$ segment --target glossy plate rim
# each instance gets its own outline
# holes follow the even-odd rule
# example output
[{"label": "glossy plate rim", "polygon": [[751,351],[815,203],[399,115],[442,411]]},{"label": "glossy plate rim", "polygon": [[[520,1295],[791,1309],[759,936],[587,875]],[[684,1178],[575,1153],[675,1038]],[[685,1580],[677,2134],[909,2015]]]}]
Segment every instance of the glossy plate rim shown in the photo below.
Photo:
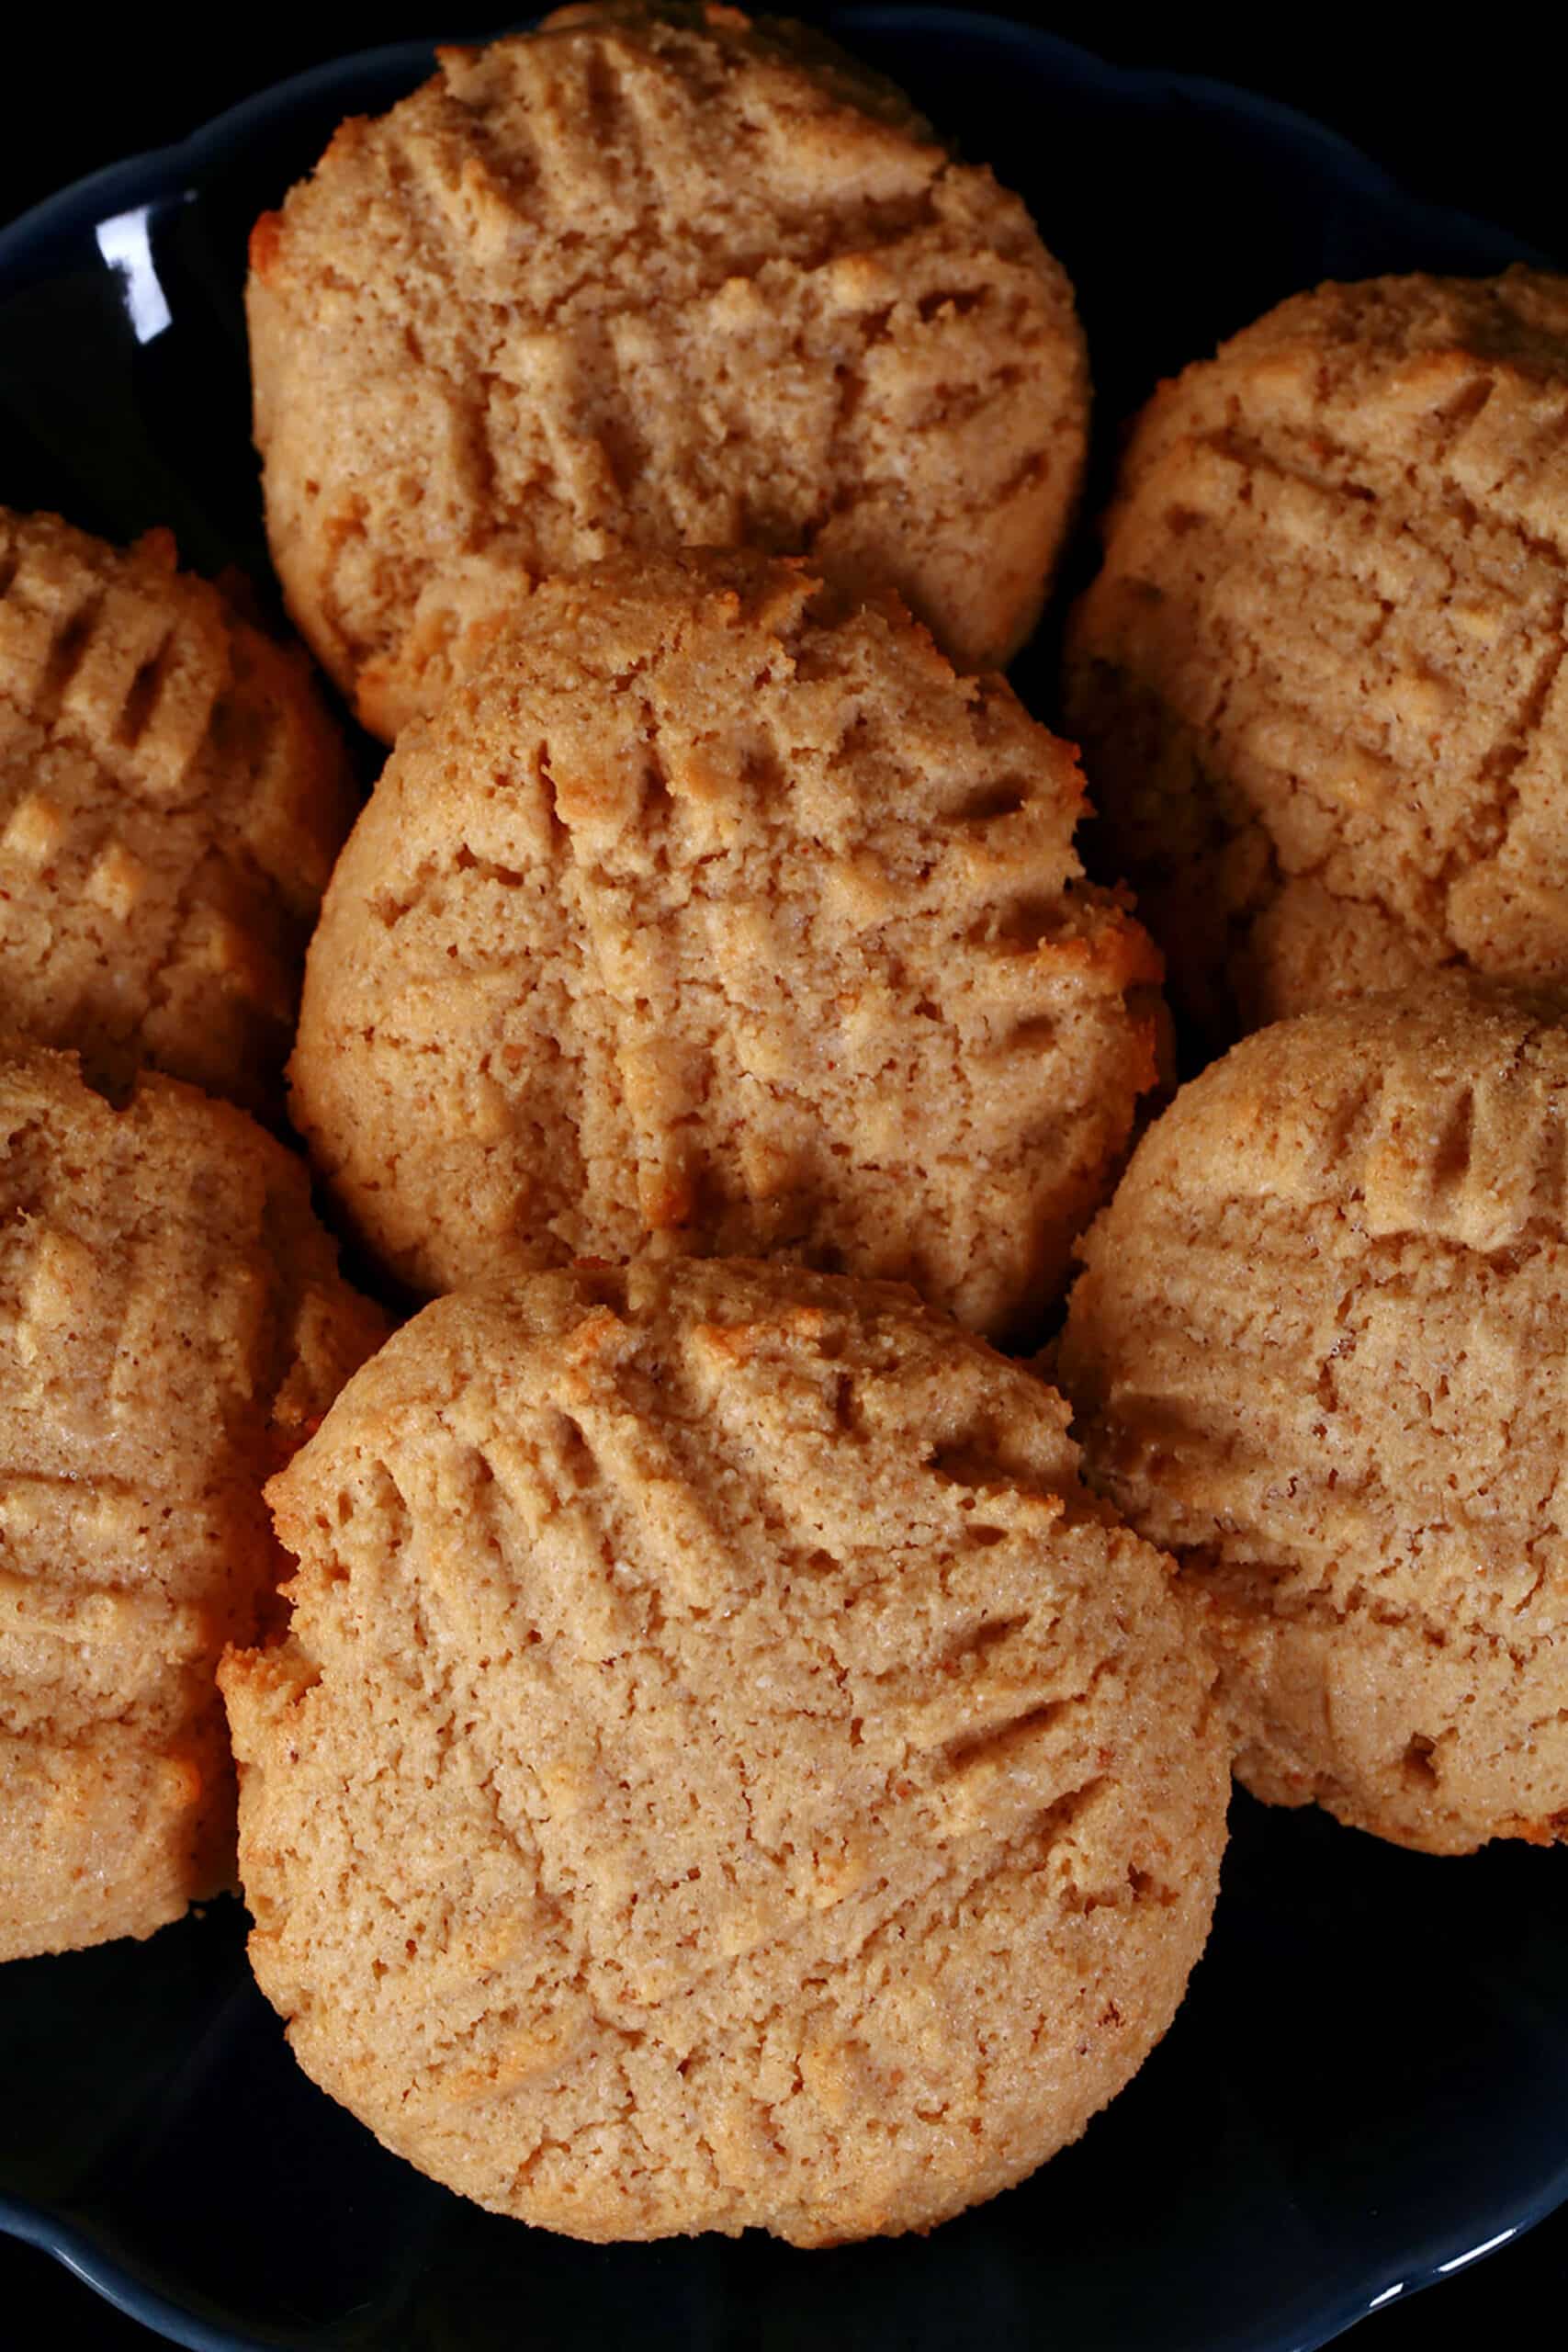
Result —
[{"label": "glossy plate rim", "polygon": [[[1487,234],[1491,228],[1479,215],[1411,194],[1389,171],[1343,134],[1280,99],[1216,79],[1162,68],[1118,66],[1059,35],[990,11],[907,0],[866,0],[821,11],[821,21],[830,32],[897,32],[916,18],[928,32],[951,31],[1022,51],[1055,73],[1132,97],[1184,101],[1264,126],[1280,141],[1333,165],[1364,198],[1441,222],[1453,234]],[[353,51],[318,63],[238,101],[179,140],[121,158],[48,196],[0,228],[0,295],[20,288],[50,246],[120,212],[168,194],[171,182],[191,182],[279,117],[330,96],[340,85],[418,69],[439,45],[461,43],[462,36],[434,36]],[[468,39],[492,40],[537,21],[526,15],[507,27]],[[1545,254],[1508,232],[1524,253],[1550,266]]]}]

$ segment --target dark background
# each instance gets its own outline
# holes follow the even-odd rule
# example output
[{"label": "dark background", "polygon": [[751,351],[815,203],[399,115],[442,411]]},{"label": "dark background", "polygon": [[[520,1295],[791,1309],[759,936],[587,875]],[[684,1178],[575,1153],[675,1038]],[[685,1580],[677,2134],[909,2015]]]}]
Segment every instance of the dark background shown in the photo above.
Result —
[{"label": "dark background", "polygon": [[[1547,17],[1506,5],[1466,17],[1373,5],[1353,9],[1005,6],[996,10],[1042,25],[1121,63],[1202,74],[1260,90],[1330,124],[1390,168],[1412,191],[1495,220],[1568,266],[1568,162],[1560,78],[1531,30]],[[178,138],[250,92],[343,51],[432,34],[464,38],[518,21],[514,14],[334,6],[326,0],[313,10],[210,8],[172,30],[173,13],[131,6],[114,14],[35,7],[6,26],[0,63],[10,105],[0,146],[0,222],[102,164]],[[1448,2344],[1561,2342],[1568,2303],[1568,2211],[1519,2243],[1409,2304],[1377,2314],[1354,2333],[1358,2352],[1432,2352]],[[45,2256],[0,2240],[0,2342],[17,2352],[65,2344],[86,2352],[143,2352],[155,2339],[109,2311]],[[1107,153],[1103,172],[1111,186],[1129,160]],[[1099,2347],[1061,2346],[1052,2352],[1099,2352]]]},{"label": "dark background", "polygon": [[[1450,18],[1442,9],[1396,7],[1379,0],[1353,7],[1030,6],[994,0],[993,11],[1042,25],[1118,62],[1201,74],[1263,91],[1327,122],[1387,165],[1414,191],[1490,218],[1568,261],[1568,158],[1561,71],[1540,46],[1551,15],[1504,4]],[[0,219],[107,162],[181,137],[217,112],[271,82],[350,51],[431,35],[462,39],[526,20],[528,10],[428,6],[204,7],[189,29],[169,30],[176,12],[146,6],[73,11],[35,4],[9,12],[0,65],[8,103],[0,141]],[[775,0],[776,12],[810,18],[823,12],[801,0]],[[1106,154],[1108,184],[1126,160]]]}]

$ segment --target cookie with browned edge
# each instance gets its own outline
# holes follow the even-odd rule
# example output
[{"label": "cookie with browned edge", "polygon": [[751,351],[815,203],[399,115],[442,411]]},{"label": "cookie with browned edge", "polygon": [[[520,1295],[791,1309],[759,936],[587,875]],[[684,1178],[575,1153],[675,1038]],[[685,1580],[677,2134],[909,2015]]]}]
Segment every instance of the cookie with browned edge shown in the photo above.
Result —
[{"label": "cookie with browned edge", "polygon": [[1529,981],[1568,979],[1568,278],[1517,268],[1489,281],[1411,277],[1324,288],[1288,301],[1158,391],[1134,432],[1105,532],[1104,566],[1074,616],[1066,669],[1066,709],[1118,861],[1169,962],[1174,1000],[1217,1037],[1450,965]]},{"label": "cookie with browned edge", "polygon": [[69,1950],[122,1935],[144,1936],[234,1880],[234,1779],[213,1668],[225,1642],[254,1639],[267,1621],[282,1561],[260,1493],[385,1329],[381,1317],[341,1281],[332,1243],[312,1216],[304,1166],[239,1111],[160,1076],[143,1077],[120,1110],[84,1085],[73,1056],[0,1043],[0,1959]]},{"label": "cookie with browned edge", "polygon": [[1118,895],[1085,882],[1073,842],[1082,788],[1074,753],[1031,718],[1000,679],[961,679],[900,608],[856,604],[795,561],[742,553],[625,560],[544,585],[434,719],[405,732],[338,865],[311,946],[291,1078],[293,1116],[360,1238],[404,1281],[428,1291],[452,1287],[504,1257],[536,1265],[661,1250],[755,1256],[786,1250],[824,1266],[901,1277],[987,1333],[1023,1331],[1059,1289],[1074,1237],[1108,1193],[1156,1065],[1158,958]]},{"label": "cookie with browned edge", "polygon": [[592,2240],[762,2227],[804,2245],[926,2227],[1019,2179],[1081,2131],[1165,2031],[1206,1936],[1224,1836],[1229,1750],[1201,1647],[1190,1640],[1165,1562],[1080,1487],[1060,1398],[897,1287],[736,1261],[565,1272],[491,1283],[429,1306],[347,1387],[316,1438],[269,1488],[282,1538],[299,1556],[288,1636],[222,1668],[241,1778],[241,1849],[254,1966],[307,2072],[412,2162],[490,2208]]},{"label": "cookie with browned edge", "polygon": [[318,696],[300,649],[284,650],[243,618],[217,587],[176,569],[173,538],[159,530],[121,551],[50,515],[0,513],[0,1022],[45,1044],[79,1050],[92,1078],[119,1087],[148,1064],[276,1117],[295,1021],[303,950],[329,872],[358,803],[341,736]]},{"label": "cookie with browned edge", "polygon": [[1144,1534],[1174,1552],[1220,1658],[1239,1728],[1241,1779],[1271,1803],[1319,1802],[1343,1820],[1429,1852],[1463,1852],[1494,1837],[1548,1840],[1568,1830],[1568,1550],[1561,1499],[1568,1478],[1568,1020],[1562,1001],[1454,976],[1291,1021],[1251,1036],[1182,1091],[1144,1139],[1114,1199],[1089,1234],[1056,1370],[1077,1408],[1089,1476]]},{"label": "cookie with browned edge", "polygon": [[536,579],[630,549],[742,545],[807,553],[854,586],[897,588],[965,668],[1004,662],[1032,629],[1077,493],[1086,442],[1089,377],[1071,289],[1018,198],[952,154],[898,93],[816,34],[725,6],[567,8],[531,34],[438,53],[436,76],[379,120],[345,122],[316,168],[254,231],[248,295],[255,416],[273,557],[297,624],[370,729],[388,739],[439,695]]}]

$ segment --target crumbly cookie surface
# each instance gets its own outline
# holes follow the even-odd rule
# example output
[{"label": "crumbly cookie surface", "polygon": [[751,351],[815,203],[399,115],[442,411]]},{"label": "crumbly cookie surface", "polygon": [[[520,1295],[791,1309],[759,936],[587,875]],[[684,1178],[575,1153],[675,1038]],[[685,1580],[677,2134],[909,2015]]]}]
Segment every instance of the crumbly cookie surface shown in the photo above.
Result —
[{"label": "crumbly cookie surface", "polygon": [[385,1328],[338,1277],[333,1246],[311,1215],[304,1167],[238,1111],[160,1077],[145,1078],[118,1112],[82,1082],[73,1057],[0,1043],[0,1960],[148,1933],[234,1880],[234,1781],[213,1668],[226,1641],[254,1639],[267,1618],[281,1558],[260,1493]]},{"label": "crumbly cookie surface", "polygon": [[567,9],[535,33],[439,55],[436,77],[379,121],[344,124],[318,168],[254,232],[248,297],[255,408],[274,559],[298,625],[369,727],[388,739],[429,707],[532,582],[632,548],[747,545],[809,553],[856,586],[897,588],[964,667],[1000,664],[1031,630],[1077,492],[1087,436],[1088,367],[1070,288],[1018,199],[951,155],[897,93],[814,35],[718,7]]},{"label": "crumbly cookie surface", "polygon": [[304,944],[357,800],[341,739],[310,684],[306,664],[242,620],[214,586],[176,570],[173,539],[158,531],[124,551],[50,516],[0,513],[0,1021],[44,1044],[77,1049],[94,1078],[121,1086],[145,1063],[274,1114],[294,1023]]},{"label": "crumbly cookie surface", "polygon": [[1115,895],[1085,884],[1072,842],[1082,790],[1072,752],[1032,720],[1000,680],[960,679],[899,609],[849,605],[796,562],[745,554],[626,560],[539,589],[468,684],[398,746],[338,865],[311,947],[291,1078],[293,1115],[338,1199],[370,1247],[415,1288],[447,1289],[507,1254],[536,1264],[661,1249],[750,1255],[791,1250],[829,1267],[906,1278],[974,1327],[995,1332],[1023,1328],[1060,1286],[1073,1237],[1106,1195],[1156,1062],[1157,957]]},{"label": "crumbly cookie surface", "polygon": [[1498,1835],[1548,1840],[1568,1828],[1568,1565],[1560,1504],[1568,1465],[1568,1373],[1565,1369],[1568,1040],[1562,1001],[1448,977],[1273,1027],[1245,1041],[1181,1093],[1145,1138],[1114,1200],[1088,1237],[1056,1373],[1077,1406],[1088,1476],[1148,1538],[1175,1551],[1223,1661],[1241,1730],[1241,1778],[1273,1803],[1319,1802],[1344,1820],[1409,1846],[1458,1853]]},{"label": "crumbly cookie surface", "polygon": [[242,1784],[242,1859],[255,1971],[307,2071],[411,2160],[488,2206],[591,2240],[762,2226],[804,2245],[926,2226],[1019,2178],[1081,2130],[1164,2031],[1205,1937],[1224,1836],[1229,1753],[1162,1561],[1081,1489],[1060,1398],[897,1288],[736,1261],[574,1271],[491,1283],[429,1306],[349,1386],[317,1437],[269,1489],[282,1539],[300,1555],[288,1637],[222,1668]]},{"label": "crumbly cookie surface", "polygon": [[1134,431],[1106,531],[1104,567],[1074,616],[1066,676],[1069,729],[1083,743],[1090,786],[1146,920],[1168,955],[1175,999],[1221,1036],[1342,997],[1401,984],[1450,964],[1531,981],[1568,977],[1568,279],[1517,268],[1497,280],[1391,279],[1322,288],[1287,302],[1160,390]]}]

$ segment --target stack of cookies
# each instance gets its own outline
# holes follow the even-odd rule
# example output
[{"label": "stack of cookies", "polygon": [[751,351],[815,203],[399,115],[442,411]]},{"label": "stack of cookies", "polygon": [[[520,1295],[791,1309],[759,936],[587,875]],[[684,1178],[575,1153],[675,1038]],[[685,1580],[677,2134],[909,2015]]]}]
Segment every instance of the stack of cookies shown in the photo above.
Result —
[{"label": "stack of cookies", "polygon": [[354,809],[346,752],[299,656],[274,646],[208,583],[181,576],[160,534],[122,555],[55,521],[0,514],[0,1957],[149,1932],[234,1880],[234,1778],[214,1670],[226,1642],[254,1639],[275,1615],[282,1558],[261,1493],[388,1327],[342,1280],[299,1159],[236,1103],[278,1119],[304,943]]},{"label": "stack of cookies", "polygon": [[1562,1340],[1568,1254],[1568,280],[1518,268],[1490,283],[1411,278],[1323,288],[1288,302],[1156,393],[1128,442],[1101,565],[1069,628],[1065,698],[1111,831],[1168,959],[1173,994],[1199,1048],[1243,1040],[1182,1091],[1148,1136],[1089,1241],[1060,1357],[1096,1486],[1177,1557],[1233,1704],[1243,1781],[1269,1802],[1321,1802],[1343,1820],[1432,1852],[1462,1852],[1496,1835],[1550,1841],[1568,1832],[1568,1364]]},{"label": "stack of cookies", "polygon": [[[1568,291],[1550,277],[1328,288],[1287,306],[1158,395],[1129,445],[1100,573],[1069,628],[1065,703],[1129,889],[1079,861],[1084,774],[998,673],[1040,616],[1080,493],[1089,379],[1071,291],[1021,203],[838,50],[728,8],[600,6],[469,52],[378,122],[351,122],[252,241],[248,305],[269,537],[291,618],[359,721],[392,749],[353,831],[342,743],[306,673],[153,539],[120,555],[49,518],[5,519],[0,618],[0,1166],[8,1467],[0,1488],[0,1731],[21,1798],[0,1830],[0,1951],[42,1951],[152,1928],[239,1874],[257,1976],[309,2073],[412,2162],[491,2208],[595,2240],[761,2226],[802,2245],[930,2225],[1017,2180],[1083,2130],[1167,2029],[1209,1930],[1231,1781],[1438,1852],[1568,1822],[1568,1562],[1562,1541],[1568,931],[1554,799],[1565,769]],[[399,1329],[342,1283],[287,1124]],[[1155,1116],[1178,1068],[1242,1038]]]}]

